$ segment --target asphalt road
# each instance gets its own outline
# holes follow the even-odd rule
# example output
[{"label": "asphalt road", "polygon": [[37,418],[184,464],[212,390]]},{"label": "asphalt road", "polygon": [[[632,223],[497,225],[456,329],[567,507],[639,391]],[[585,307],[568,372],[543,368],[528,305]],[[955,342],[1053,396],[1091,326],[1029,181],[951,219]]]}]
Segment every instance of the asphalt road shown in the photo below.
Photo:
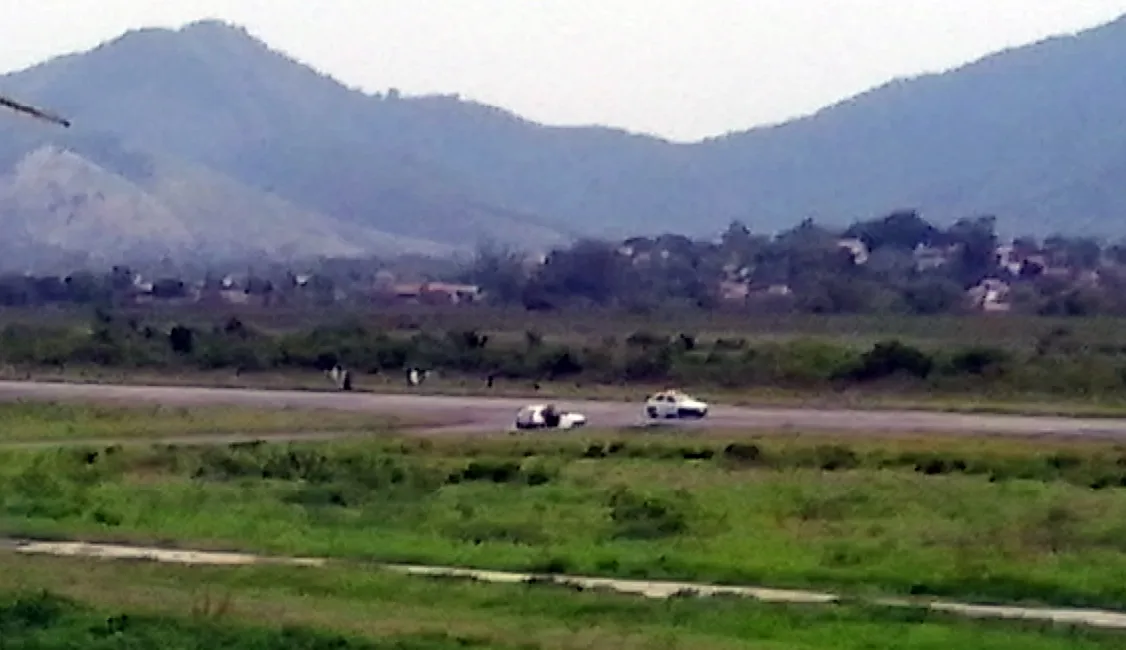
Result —
[{"label": "asphalt road", "polygon": [[[153,403],[178,406],[233,405],[272,408],[316,408],[387,414],[420,415],[443,424],[425,430],[430,433],[451,432],[499,432],[510,428],[517,410],[530,402],[524,398],[502,398],[187,387],[0,381],[0,400],[89,401],[132,404]],[[915,432],[978,435],[1126,438],[1126,419],[1081,418],[947,413],[922,411],[755,408],[712,404],[707,420],[696,422],[678,422],[670,426],[690,428],[706,427],[720,429],[908,433]],[[584,400],[556,400],[557,406],[586,413],[591,427],[623,428],[643,425],[641,404]],[[322,434],[288,434],[292,437],[326,437]]]}]

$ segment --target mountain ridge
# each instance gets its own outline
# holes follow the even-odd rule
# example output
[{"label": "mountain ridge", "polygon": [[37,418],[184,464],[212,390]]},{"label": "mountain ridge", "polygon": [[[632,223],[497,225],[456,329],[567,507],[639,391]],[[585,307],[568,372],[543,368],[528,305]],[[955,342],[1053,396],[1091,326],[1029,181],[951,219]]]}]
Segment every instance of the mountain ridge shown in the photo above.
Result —
[{"label": "mountain ridge", "polygon": [[[736,219],[759,231],[780,231],[809,216],[835,226],[904,209],[917,209],[936,222],[995,213],[1002,230],[1043,235],[1059,230],[1098,235],[1126,235],[1126,195],[1114,183],[1126,169],[1126,128],[1117,117],[1126,93],[1126,16],[1095,28],[993,53],[946,71],[901,77],[789,121],[682,143],[613,127],[542,125],[502,108],[465,100],[454,94],[411,97],[357,90],[271,46],[243,27],[209,18],[174,29],[133,29],[85,52],[67,54],[0,78],[0,88],[72,116],[79,133],[65,136],[21,124],[0,126],[0,168],[9,168],[40,147],[63,141],[78,154],[140,188],[146,187],[147,159],[168,160],[195,184],[177,199],[179,219],[202,220],[183,196],[230,195],[250,233],[282,232],[273,247],[328,251],[333,237],[367,249],[464,251],[485,240],[541,250],[585,236],[624,236],[672,231],[697,236],[717,233]],[[204,212],[221,220],[237,219],[213,200]]]}]

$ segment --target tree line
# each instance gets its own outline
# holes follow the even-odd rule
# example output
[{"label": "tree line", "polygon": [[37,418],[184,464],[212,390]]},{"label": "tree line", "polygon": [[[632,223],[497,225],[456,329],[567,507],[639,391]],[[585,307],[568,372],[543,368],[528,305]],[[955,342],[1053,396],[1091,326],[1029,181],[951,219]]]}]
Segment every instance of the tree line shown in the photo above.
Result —
[{"label": "tree line", "polygon": [[261,372],[276,370],[328,371],[339,363],[355,372],[360,387],[365,374],[398,375],[411,368],[490,381],[500,380],[573,382],[586,385],[674,384],[722,388],[774,387],[800,389],[841,390],[862,387],[975,392],[985,390],[1082,396],[1118,394],[1126,387],[1126,346],[1077,344],[1064,329],[1044,335],[1034,349],[1023,351],[975,345],[926,349],[893,339],[866,346],[816,339],[758,342],[737,338],[702,339],[690,333],[635,332],[627,337],[609,337],[574,343],[549,340],[530,330],[517,342],[474,330],[414,331],[380,331],[357,324],[323,326],[286,333],[265,332],[233,318],[206,326],[175,325],[164,328],[102,313],[86,328],[9,325],[0,330],[0,361],[13,366],[99,366],[119,368],[167,368]]},{"label": "tree line", "polygon": [[[999,279],[1012,286],[1005,298],[1015,312],[1048,315],[1079,315],[1126,312],[1126,244],[1106,245],[1094,239],[1057,236],[1040,241],[1024,236],[1010,242],[1016,263],[1004,260],[994,217],[964,218],[943,229],[913,211],[903,211],[835,230],[808,219],[789,230],[772,236],[757,234],[737,221],[716,241],[695,240],[675,234],[613,242],[588,239],[552,251],[540,262],[516,250],[483,245],[462,279],[480,284],[494,302],[537,310],[565,309],[585,305],[611,306],[641,310],[673,304],[705,309],[740,306],[760,312],[770,310],[816,313],[874,313],[927,314],[962,312],[976,308],[967,292],[987,279]],[[747,299],[725,297],[724,284],[748,287]],[[845,241],[863,244],[859,252],[842,245]]]},{"label": "tree line", "polygon": [[[741,309],[753,312],[935,314],[977,309],[971,290],[987,279],[1005,282],[1005,308],[1017,313],[1051,315],[1126,314],[1126,244],[1107,245],[1094,239],[1057,236],[1040,241],[1024,236],[1008,242],[1013,258],[1005,261],[993,217],[967,218],[940,229],[913,211],[903,211],[838,229],[808,220],[775,235],[758,234],[736,221],[717,240],[699,240],[676,234],[611,241],[584,239],[549,252],[542,260],[506,247],[483,245],[471,263],[459,266],[457,261],[389,267],[376,260],[322,260],[300,275],[282,265],[267,266],[241,277],[236,288],[265,306],[337,304],[372,305],[377,286],[410,278],[455,280],[478,285],[491,303],[542,311],[579,309],[592,305],[643,312],[680,307],[694,310]],[[139,294],[154,301],[216,298],[219,289],[229,289],[214,269],[158,269],[143,283],[127,265],[101,272],[82,270],[60,276],[0,275],[0,306],[34,307],[55,304],[115,306],[133,303]]]}]

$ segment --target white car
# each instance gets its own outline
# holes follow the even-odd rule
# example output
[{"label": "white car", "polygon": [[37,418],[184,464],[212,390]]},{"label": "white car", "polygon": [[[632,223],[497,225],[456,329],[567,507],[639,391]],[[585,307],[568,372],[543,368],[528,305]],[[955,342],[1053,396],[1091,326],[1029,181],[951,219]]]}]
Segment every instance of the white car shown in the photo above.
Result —
[{"label": "white car", "polygon": [[652,395],[647,398],[645,406],[645,414],[652,419],[701,419],[706,417],[709,407],[707,403],[691,397],[677,390],[665,390]]},{"label": "white car", "polygon": [[553,405],[537,404],[524,407],[517,414],[515,423],[516,429],[561,429],[566,430],[585,426],[588,418],[582,413],[558,410]]}]

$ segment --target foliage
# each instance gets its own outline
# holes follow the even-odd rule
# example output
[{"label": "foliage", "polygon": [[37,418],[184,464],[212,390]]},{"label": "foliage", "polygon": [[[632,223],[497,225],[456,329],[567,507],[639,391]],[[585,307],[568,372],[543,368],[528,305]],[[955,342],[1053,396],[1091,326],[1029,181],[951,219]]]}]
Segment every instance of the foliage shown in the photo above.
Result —
[{"label": "foliage", "polygon": [[[554,588],[539,581],[516,585],[423,579],[341,566],[302,572],[260,565],[240,568],[159,566],[88,562],[56,558],[0,557],[6,582],[45,585],[51,592],[13,590],[2,611],[23,610],[15,616],[34,621],[36,610],[50,614],[50,628],[28,626],[4,639],[17,647],[48,648],[95,647],[97,632],[113,630],[112,647],[221,647],[207,631],[222,624],[225,634],[243,639],[235,648],[288,648],[301,639],[301,650],[362,648],[443,649],[448,647],[535,650],[688,647],[698,650],[716,650],[765,643],[778,650],[856,650],[893,647],[905,650],[970,647],[997,650],[1110,650],[1122,647],[1120,632],[1011,622],[966,620],[920,608],[896,609],[844,604],[827,607],[793,607],[725,597],[652,600],[588,590]],[[154,640],[143,636],[159,620],[166,635]],[[215,602],[208,595],[214,590],[224,595]]]},{"label": "foliage", "polygon": [[253,648],[268,648],[279,650],[440,650],[480,646],[471,639],[436,636],[407,636],[376,641],[369,641],[295,627],[276,629],[246,625],[231,625],[229,621],[191,620],[124,613],[102,618],[96,611],[46,592],[19,597],[0,604],[0,646],[7,648],[36,648],[40,650],[60,650],[79,647],[92,650],[106,650],[122,648],[164,648],[170,650],[205,648],[219,650],[249,650]]},{"label": "foliage", "polygon": [[141,405],[133,406],[16,401],[0,403],[0,442],[47,441],[71,439],[102,440],[121,440],[178,436],[322,431],[378,430],[393,427],[399,419],[388,417],[374,417],[369,413],[349,413],[333,410],[314,410],[197,405],[190,408],[158,405]]},{"label": "foliage", "polygon": [[[843,230],[827,228],[809,219],[773,237],[755,237],[741,224],[734,222],[718,242],[669,234],[652,237],[632,237],[619,244],[586,240],[553,250],[539,266],[515,260],[509,252],[482,247],[467,277],[484,288],[494,304],[520,305],[529,310],[580,308],[592,305],[647,310],[657,305],[675,305],[707,310],[730,309],[793,311],[821,314],[867,313],[954,314],[977,308],[968,291],[986,280],[1007,281],[1014,295],[1025,296],[1012,304],[1019,312],[1079,316],[1126,310],[1116,289],[1122,284],[1122,267],[1113,262],[1112,249],[1092,240],[1050,236],[1041,244],[1024,237],[1003,256],[993,216],[959,220],[943,230],[910,211],[900,211],[880,219],[858,222]],[[724,286],[742,288],[747,298],[724,297]],[[1099,278],[1093,283],[1082,279],[1097,269]],[[780,295],[771,294],[771,288],[786,288]]]},{"label": "foliage", "polygon": [[24,367],[67,366],[131,369],[208,370],[227,369],[242,373],[282,371],[326,372],[339,363],[357,372],[395,376],[411,367],[457,376],[532,381],[567,381],[579,384],[680,384],[704,387],[931,391],[1047,395],[1066,397],[1114,396],[1126,388],[1126,346],[1109,342],[1098,345],[1079,339],[1071,329],[1054,328],[1038,335],[1025,349],[985,344],[962,345],[941,341],[927,346],[892,337],[867,342],[862,338],[795,337],[754,340],[662,331],[648,327],[620,337],[549,336],[533,332],[486,331],[463,322],[444,328],[377,329],[354,320],[279,333],[232,317],[211,325],[201,320],[161,325],[102,311],[89,328],[11,324],[0,328],[0,362]]},{"label": "foliage", "polygon": [[298,555],[321,555],[518,570],[813,587],[1090,606],[1124,607],[1121,521],[1126,514],[1126,451],[1112,443],[904,438],[765,436],[752,439],[711,435],[690,441],[674,436],[623,433],[590,437],[432,439],[284,445],[246,444],[210,448],[172,447],[3,452],[0,464],[0,520],[8,534],[175,540]]},{"label": "foliage", "polygon": [[[614,537],[626,539],[657,539],[675,536],[688,531],[687,513],[690,509],[690,504],[680,503],[675,500],[655,495],[638,494],[625,487],[620,487],[611,492],[607,502],[610,512],[610,518],[614,525]],[[683,494],[679,501],[687,500]]]}]

